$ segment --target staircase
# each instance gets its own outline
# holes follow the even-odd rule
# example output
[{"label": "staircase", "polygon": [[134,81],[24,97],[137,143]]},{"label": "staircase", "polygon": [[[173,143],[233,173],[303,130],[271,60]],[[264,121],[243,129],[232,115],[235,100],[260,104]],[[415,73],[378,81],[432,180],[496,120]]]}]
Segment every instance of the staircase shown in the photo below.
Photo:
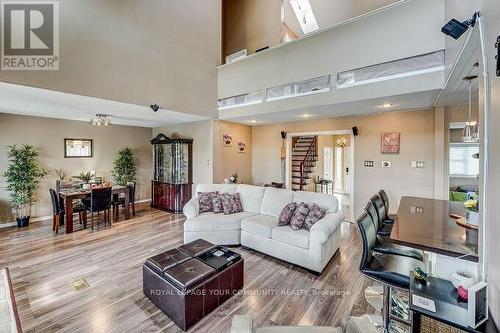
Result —
[{"label": "staircase", "polygon": [[314,171],[318,160],[317,143],[317,136],[300,136],[297,140],[292,151],[292,190],[303,190],[308,186],[311,181],[311,175]]}]

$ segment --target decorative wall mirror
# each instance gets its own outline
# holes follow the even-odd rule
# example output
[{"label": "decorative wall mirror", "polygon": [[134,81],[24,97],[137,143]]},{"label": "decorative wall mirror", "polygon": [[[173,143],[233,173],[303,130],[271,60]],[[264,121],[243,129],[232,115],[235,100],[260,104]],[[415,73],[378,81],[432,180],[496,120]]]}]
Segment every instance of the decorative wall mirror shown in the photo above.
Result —
[{"label": "decorative wall mirror", "polygon": [[64,158],[86,158],[93,157],[93,139],[84,139],[64,138]]}]

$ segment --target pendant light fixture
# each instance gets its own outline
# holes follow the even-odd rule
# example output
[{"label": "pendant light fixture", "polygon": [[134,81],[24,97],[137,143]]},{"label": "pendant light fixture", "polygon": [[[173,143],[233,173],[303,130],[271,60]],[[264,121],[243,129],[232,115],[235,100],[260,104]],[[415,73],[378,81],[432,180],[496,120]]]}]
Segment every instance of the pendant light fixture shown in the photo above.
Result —
[{"label": "pendant light fixture", "polygon": [[106,126],[111,125],[111,121],[108,114],[96,114],[96,117],[91,119],[89,122],[91,124],[97,126]]},{"label": "pendant light fixture", "polygon": [[472,81],[476,79],[479,76],[467,76],[462,79],[467,82],[468,86],[468,120],[465,125],[464,130],[463,128],[462,142],[467,143],[473,143],[478,142],[479,139],[478,126],[477,122],[473,122],[471,119],[472,113]]}]

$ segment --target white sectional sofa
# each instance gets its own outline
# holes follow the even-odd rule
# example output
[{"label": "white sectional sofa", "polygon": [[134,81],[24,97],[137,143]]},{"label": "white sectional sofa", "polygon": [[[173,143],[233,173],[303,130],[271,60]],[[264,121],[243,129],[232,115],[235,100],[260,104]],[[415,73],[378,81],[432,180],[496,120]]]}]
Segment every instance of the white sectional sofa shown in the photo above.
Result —
[{"label": "white sectional sofa", "polygon": [[[184,243],[202,238],[219,245],[241,245],[306,268],[316,272],[320,273],[340,247],[340,226],[344,216],[338,209],[338,201],[334,196],[325,194],[297,191],[293,192],[288,190],[248,185],[224,184],[199,184],[195,193],[217,191],[224,193],[239,193],[244,212],[229,215],[208,213],[199,214],[198,197],[193,197],[185,206],[183,211],[187,219],[184,225]],[[295,231],[289,226],[278,227],[278,217],[283,207],[291,202],[297,202],[314,203],[327,210],[326,216],[312,226],[310,231],[303,229]]]}]

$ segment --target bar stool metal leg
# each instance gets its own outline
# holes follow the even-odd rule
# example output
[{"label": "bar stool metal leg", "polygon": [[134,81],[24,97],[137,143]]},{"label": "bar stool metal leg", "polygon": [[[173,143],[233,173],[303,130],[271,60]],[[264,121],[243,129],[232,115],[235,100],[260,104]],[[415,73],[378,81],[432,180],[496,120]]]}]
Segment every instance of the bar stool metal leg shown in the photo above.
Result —
[{"label": "bar stool metal leg", "polygon": [[383,325],[383,331],[386,333],[390,332],[389,331],[390,323],[390,308],[391,294],[390,296],[391,291],[390,287],[384,284],[383,288],[384,292],[383,297],[383,307],[382,311]]}]

